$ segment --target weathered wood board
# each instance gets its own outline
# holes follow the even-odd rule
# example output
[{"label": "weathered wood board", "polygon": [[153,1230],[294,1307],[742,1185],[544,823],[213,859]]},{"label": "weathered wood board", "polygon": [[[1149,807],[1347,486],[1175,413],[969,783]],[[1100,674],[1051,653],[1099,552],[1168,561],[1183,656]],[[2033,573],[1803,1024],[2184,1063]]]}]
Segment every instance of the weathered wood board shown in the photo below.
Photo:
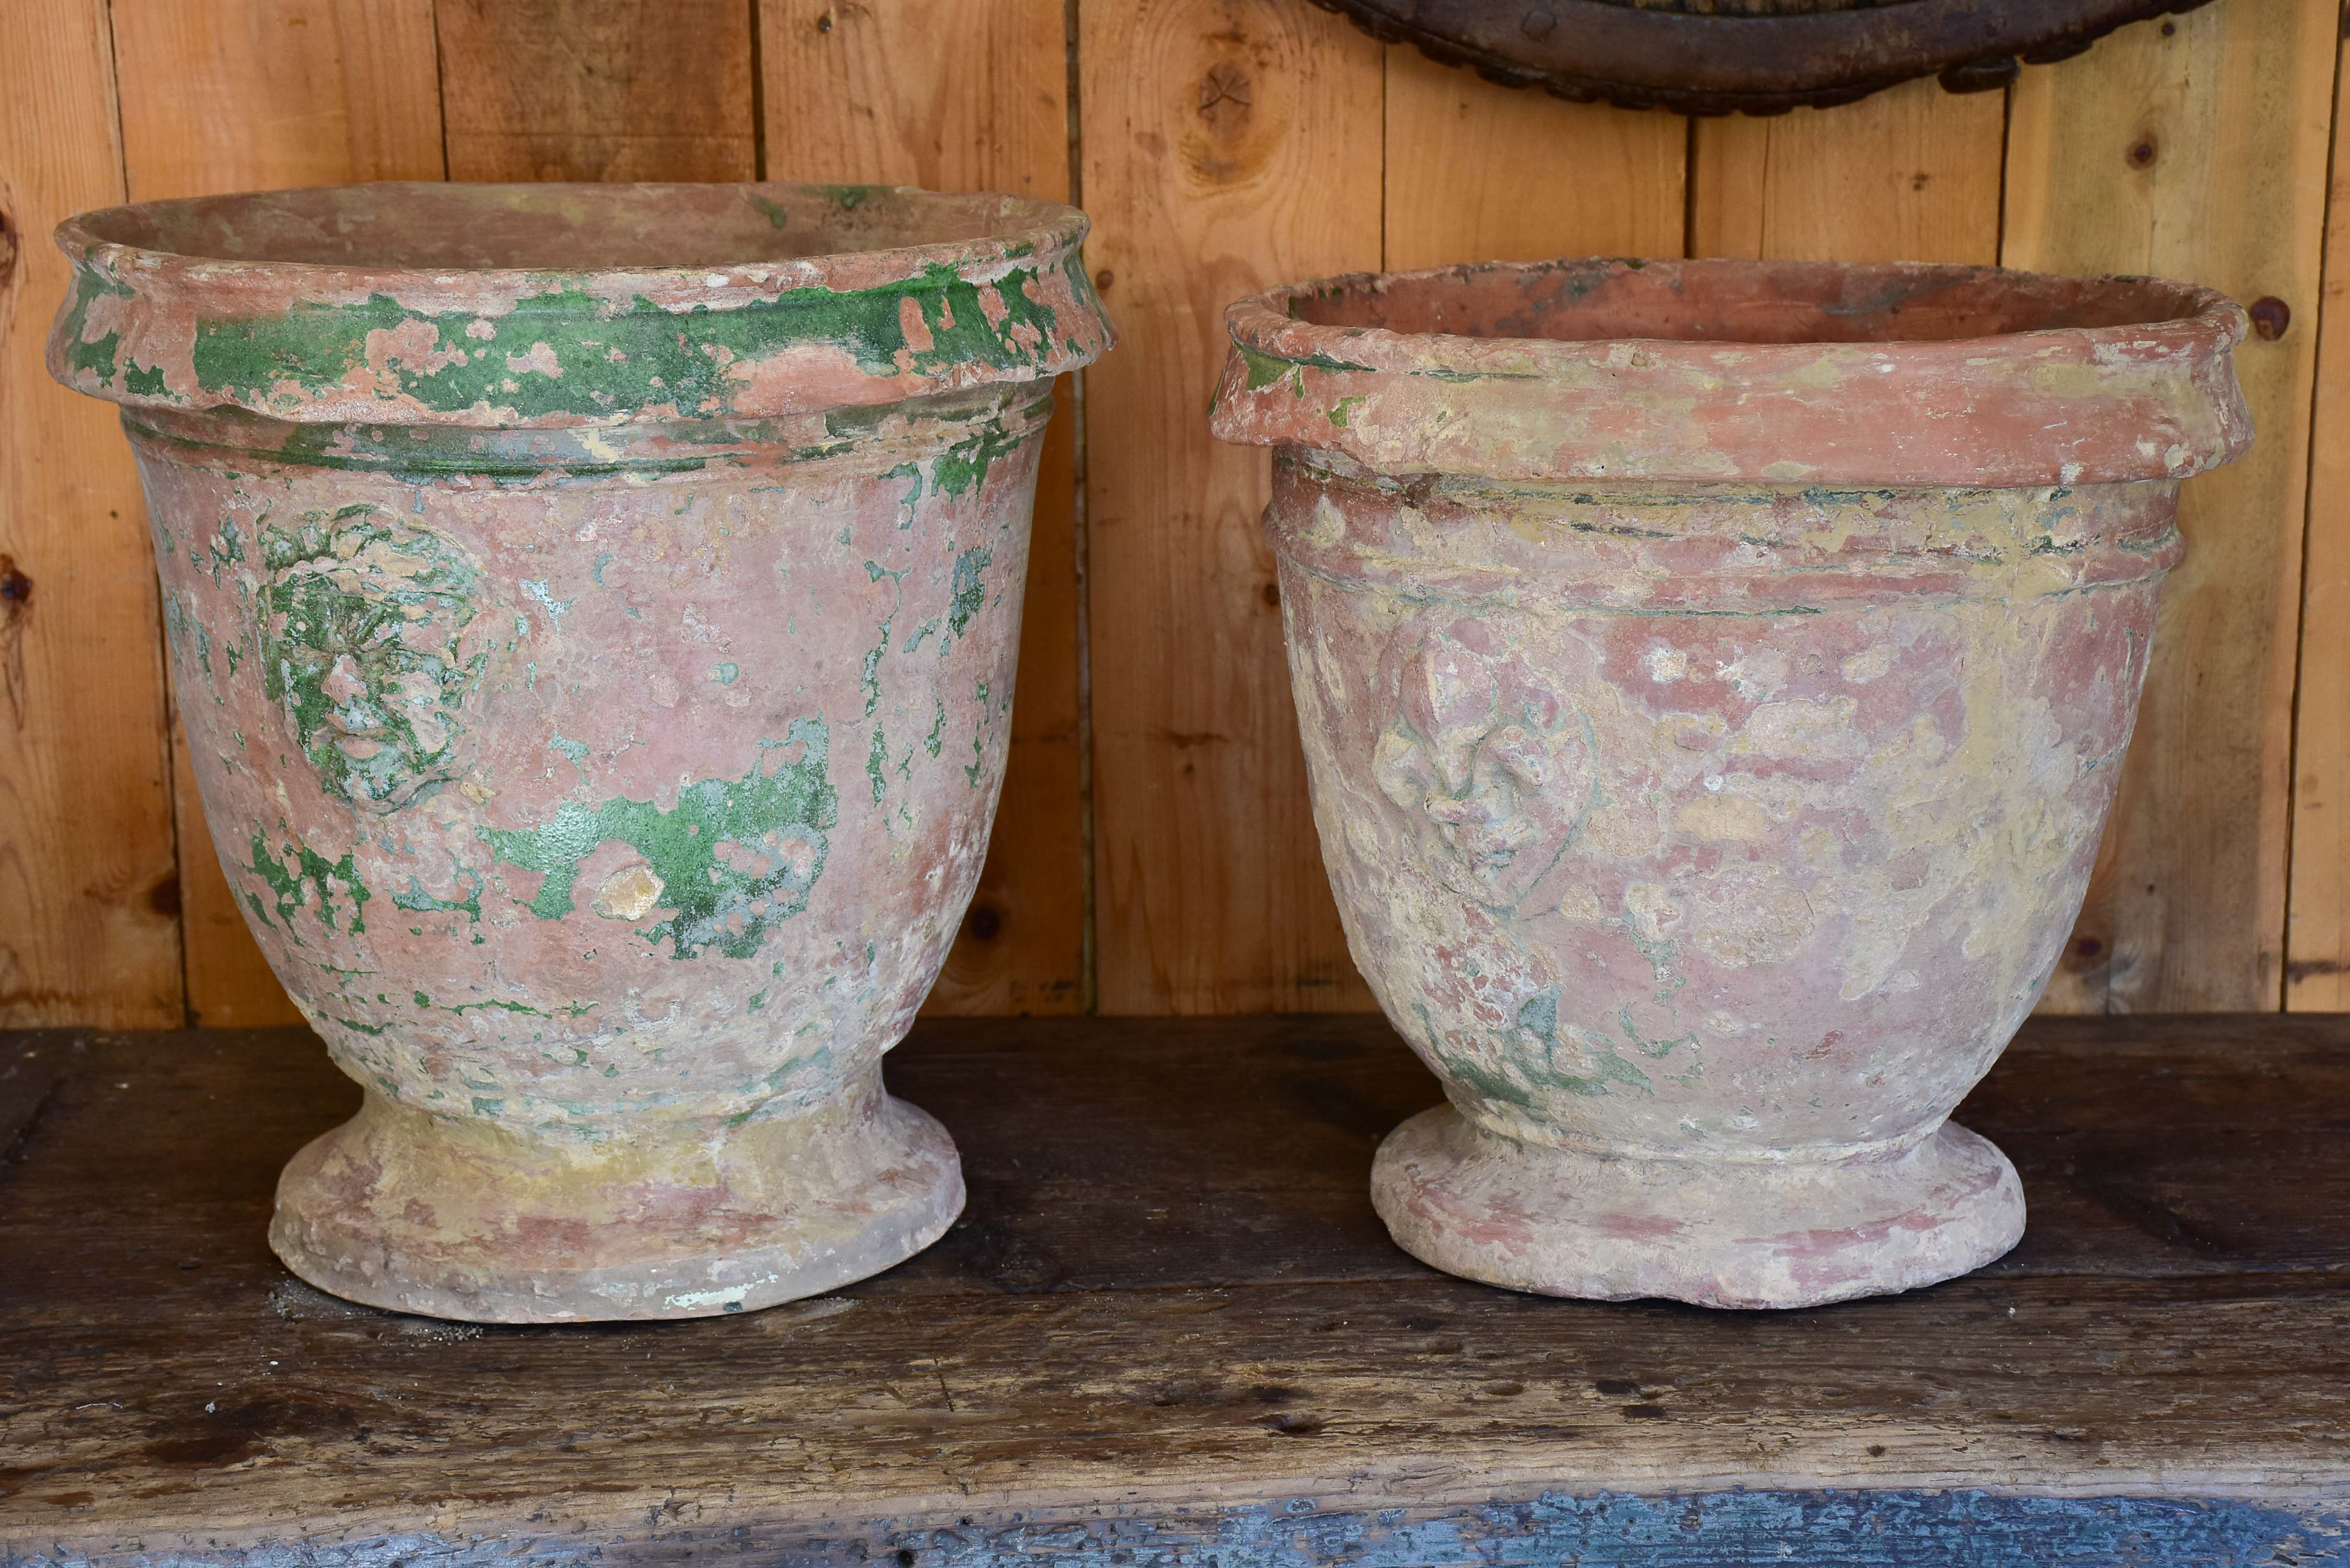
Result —
[{"label": "weathered wood board", "polygon": [[2292,1011],[2350,1011],[2350,161],[2349,78],[2338,70],[2320,321],[2299,323],[2320,333],[2315,369],[2293,744],[2293,811],[2284,977],[2285,1006]]},{"label": "weathered wood board", "polygon": [[755,177],[758,132],[753,93],[752,9],[745,0],[435,0],[442,109],[450,179],[476,181],[745,180]]},{"label": "weathered wood board", "polygon": [[[831,0],[761,0],[759,37],[765,177],[781,180],[913,184],[951,191],[999,190],[1066,202],[1072,174],[1062,0],[993,0],[983,5],[838,5]],[[1076,1012],[1087,1004],[1086,846],[1078,666],[1076,397],[1063,386],[1037,481],[1010,763],[980,887],[927,1009],[939,1013]]]},{"label": "weathered wood board", "polygon": [[[444,175],[431,0],[361,5],[349,0],[120,0],[110,8],[118,74],[132,88],[120,107],[123,161],[130,199],[144,200],[370,180],[436,180]],[[261,957],[213,851],[175,707],[171,723],[188,1019],[198,1024],[245,1026],[299,1023],[299,1015]]]},{"label": "weathered wood board", "polygon": [[1257,523],[1270,488],[1263,453],[1213,442],[1204,424],[1209,398],[1230,347],[1221,316],[1228,302],[1278,282],[1380,266],[1384,52],[1337,17],[1306,5],[1253,0],[1092,0],[1079,6],[1081,186],[1095,228],[1087,259],[1123,334],[1122,346],[1088,372],[1087,496],[1088,514],[1099,1008],[1114,1013],[1293,1011],[1367,1005],[1368,996],[1347,955],[1315,843],[1289,688],[1272,555]]},{"label": "weathered wood board", "polygon": [[2179,524],[2189,552],[2168,583],[2137,728],[2085,911],[2046,1004],[2069,1011],[2124,1012],[2278,1007],[2282,1004],[2293,705],[2315,332],[2339,9],[2331,0],[2232,0],[2183,16],[2121,29],[2088,57],[2027,69],[2012,92],[2002,263],[2062,272],[2154,274],[2190,278],[2252,303],[2274,299],[2291,317],[2282,337],[2248,338],[2235,358],[2259,435],[2248,457],[2183,488]]},{"label": "weathered wood board", "polygon": [[1693,122],[1690,255],[1764,259],[1903,260],[1991,264],[1999,249],[2001,155],[2006,118],[2004,99],[1998,93],[1952,95],[1922,79],[1835,109],[1798,109],[1770,118],[1727,117]]},{"label": "weathered wood board", "polygon": [[[1409,46],[1387,49],[1383,224],[1385,269],[1404,270],[1492,260],[1534,260],[1570,255],[1669,256],[1682,253],[1689,123],[1675,116],[1566,102],[1540,94],[1501,91],[1468,73],[1440,66]],[[1530,189],[1530,165],[1574,172]]]},{"label": "weathered wood board", "polygon": [[972,1179],[965,1219],[931,1251],[849,1291],[757,1314],[657,1325],[487,1330],[351,1308],[290,1281],[262,1243],[277,1165],[358,1097],[299,1032],[135,1037],[52,1033],[0,1038],[0,1556],[11,1563],[781,1561],[1366,1563],[1515,1562],[1870,1563],[2350,1563],[2350,1022],[2271,1018],[2037,1021],[1960,1114],[2016,1158],[2034,1210],[2025,1243],[1981,1274],[1896,1299],[1776,1314],[1546,1301],[1434,1275],[1388,1243],[1364,1191],[1375,1141],[1436,1091],[1378,1020],[929,1021],[890,1064],[891,1085],[948,1122]]},{"label": "weathered wood board", "polygon": [[112,43],[100,0],[46,0],[0,7],[0,1021],[172,1027],[184,1017],[159,603],[135,470],[109,410],[52,383],[41,363],[48,321],[67,286],[67,266],[48,240],[52,227],[77,211],[120,202],[124,195]]}]

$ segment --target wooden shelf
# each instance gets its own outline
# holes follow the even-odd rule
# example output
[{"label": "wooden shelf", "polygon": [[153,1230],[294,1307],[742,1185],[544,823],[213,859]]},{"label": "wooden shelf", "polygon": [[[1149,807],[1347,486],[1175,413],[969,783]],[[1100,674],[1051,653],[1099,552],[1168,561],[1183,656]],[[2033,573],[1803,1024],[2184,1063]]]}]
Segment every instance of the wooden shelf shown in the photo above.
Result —
[{"label": "wooden shelf", "polygon": [[358,1096],[303,1032],[0,1035],[0,1561],[454,1565],[515,1561],[974,1563],[2350,1563],[2350,1018],[2038,1020],[1960,1114],[2016,1159],[2033,1208],[2024,1243],[1989,1271],[1902,1298],[1769,1315],[1521,1297],[1433,1274],[1388,1243],[1364,1190],[1377,1138],[1437,1091],[1378,1019],[963,1021],[925,1023],[889,1063],[892,1087],[942,1117],[962,1145],[972,1194],[963,1221],[921,1258],[837,1294],[745,1316],[658,1325],[480,1329],[353,1308],[292,1281],[263,1240],[276,1168],[300,1144],[348,1113]]}]

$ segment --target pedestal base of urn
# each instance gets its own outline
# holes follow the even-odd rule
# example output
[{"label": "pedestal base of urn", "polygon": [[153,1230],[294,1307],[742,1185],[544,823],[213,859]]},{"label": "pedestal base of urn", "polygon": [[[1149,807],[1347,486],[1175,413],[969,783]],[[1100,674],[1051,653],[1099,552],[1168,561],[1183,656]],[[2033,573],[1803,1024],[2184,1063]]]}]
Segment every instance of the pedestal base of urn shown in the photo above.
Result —
[{"label": "pedestal base of urn", "polygon": [[1399,1245],[1436,1268],[1472,1280],[1537,1293],[1599,1300],[1664,1297],[1717,1308],[1788,1308],[1905,1291],[1948,1279],[1994,1262],[2022,1238],[2025,1209],[2020,1181],[2006,1157],[1985,1138],[1949,1122],[1905,1153],[1832,1162],[1713,1162],[1620,1158],[1524,1143],[1480,1128],[1448,1104],[1405,1121],[1379,1147],[1370,1181],[1374,1205]]},{"label": "pedestal base of urn", "polygon": [[376,1307],[462,1320],[508,1324],[692,1317],[755,1310],[824,1292],[886,1270],[937,1241],[962,1209],[964,1190],[954,1144],[934,1117],[883,1092],[879,1072],[837,1098],[799,1114],[709,1127],[698,1119],[642,1116],[617,1123],[604,1142],[557,1145],[516,1136],[482,1119],[437,1118],[369,1094],[358,1116],[305,1147],[282,1173],[269,1240],[277,1255],[303,1280],[333,1294]]}]

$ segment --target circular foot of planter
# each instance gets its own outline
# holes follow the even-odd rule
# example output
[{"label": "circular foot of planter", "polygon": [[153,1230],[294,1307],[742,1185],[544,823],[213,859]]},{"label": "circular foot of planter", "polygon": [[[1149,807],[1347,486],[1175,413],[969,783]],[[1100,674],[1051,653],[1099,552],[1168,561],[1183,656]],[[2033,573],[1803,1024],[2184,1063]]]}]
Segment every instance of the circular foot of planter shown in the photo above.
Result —
[{"label": "circular foot of planter", "polygon": [[1618,1158],[1519,1142],[1477,1127],[1447,1104],[1403,1122],[1379,1147],[1371,1179],[1373,1203],[1399,1245],[1438,1269],[1473,1280],[1538,1293],[1600,1300],[1664,1297],[1717,1308],[1784,1308],[1904,1291],[1960,1275],[1999,1258],[2022,1236],[2025,1206],[2019,1179],[2003,1153],[1980,1136],[1950,1123],[1904,1154],[1830,1163],[1741,1163]]},{"label": "circular foot of planter", "polygon": [[531,1323],[681,1318],[756,1310],[833,1289],[886,1270],[937,1241],[962,1210],[965,1195],[954,1144],[934,1117],[883,1092],[878,1070],[866,1082],[805,1113],[709,1128],[697,1119],[629,1121],[601,1143],[556,1145],[515,1136],[483,1119],[436,1118],[369,1094],[358,1116],[305,1147],[282,1173],[269,1240],[277,1255],[305,1282],[346,1299],[391,1310],[477,1322]]}]

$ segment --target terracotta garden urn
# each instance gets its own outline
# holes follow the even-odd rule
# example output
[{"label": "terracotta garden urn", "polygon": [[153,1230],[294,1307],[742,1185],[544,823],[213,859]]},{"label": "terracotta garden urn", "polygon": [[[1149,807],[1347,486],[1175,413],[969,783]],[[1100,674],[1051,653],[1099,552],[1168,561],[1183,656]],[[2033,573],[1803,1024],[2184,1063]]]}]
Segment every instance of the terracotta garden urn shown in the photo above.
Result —
[{"label": "terracotta garden urn", "polygon": [[148,497],[178,711],[223,869],[272,968],[364,1097],[359,1115],[299,1152],[281,1179],[271,1242],[296,1274],[336,1294],[392,1309],[501,1322],[691,1316],[759,1308],[873,1274],[936,1240],[963,1202],[956,1150],[934,1119],[884,1092],[880,1066],[933,981],[975,885],[1003,771],[1037,454],[1055,376],[1101,353],[1110,333],[1078,258],[1083,216],[1038,201],[858,186],[382,184],[148,203],[82,214],[58,230],[75,280],[49,341],[49,368],[67,385],[120,404]]},{"label": "terracotta garden urn", "polygon": [[1271,535],[1316,825],[1352,953],[1390,1021],[1440,1078],[1449,1102],[1396,1128],[1376,1156],[1373,1199],[1399,1242],[1439,1269],[1522,1290],[1594,1298],[1660,1296],[1718,1306],[1790,1306],[1917,1287],[1990,1262],[2021,1237],[2025,1200],[2002,1152],[1946,1118],[2004,1047],[2049,979],[2084,896],[2147,668],[2181,481],[2241,454],[2251,434],[2229,358],[2245,317],[2218,294],[2152,280],[2072,279],[1960,266],[1581,261],[1343,278],[1277,290],[1236,305],[1213,427],[1223,439],[1274,446]]}]

